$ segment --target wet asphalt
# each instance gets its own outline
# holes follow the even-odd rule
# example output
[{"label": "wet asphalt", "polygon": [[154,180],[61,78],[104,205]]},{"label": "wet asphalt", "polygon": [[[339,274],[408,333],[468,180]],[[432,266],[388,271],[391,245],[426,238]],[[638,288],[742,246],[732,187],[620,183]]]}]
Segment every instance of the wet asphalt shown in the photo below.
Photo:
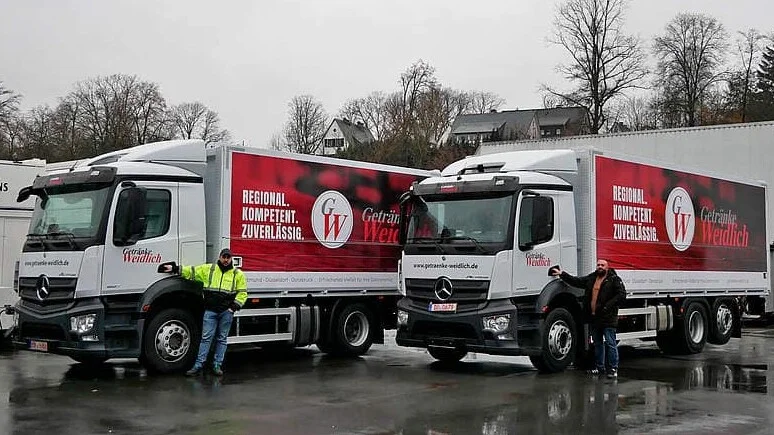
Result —
[{"label": "wet asphalt", "polygon": [[622,363],[619,380],[594,379],[576,370],[554,375],[538,375],[527,359],[470,355],[461,364],[441,365],[423,351],[399,348],[389,336],[387,345],[375,345],[365,357],[354,359],[337,359],[320,354],[315,347],[290,350],[236,349],[228,353],[224,378],[149,375],[134,361],[113,361],[97,368],[83,366],[64,357],[21,351],[0,351],[0,432],[11,434],[404,434],[608,434],[619,433],[714,434],[774,434],[774,328],[753,328],[724,347],[708,346],[702,354],[684,357],[663,357],[652,343],[621,346]]}]

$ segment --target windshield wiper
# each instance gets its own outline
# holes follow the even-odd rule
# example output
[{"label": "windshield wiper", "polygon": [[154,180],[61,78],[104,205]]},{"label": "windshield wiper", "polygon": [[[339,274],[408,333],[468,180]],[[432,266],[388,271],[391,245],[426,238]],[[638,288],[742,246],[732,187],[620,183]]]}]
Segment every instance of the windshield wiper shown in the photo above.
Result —
[{"label": "windshield wiper", "polygon": [[477,248],[481,253],[485,253],[486,254],[490,253],[490,251],[482,246],[477,239],[474,238],[469,236],[449,236],[451,237],[446,237],[445,240],[452,241],[456,240],[460,240],[471,241]]},{"label": "windshield wiper", "polygon": [[53,232],[47,233],[47,236],[57,237],[60,236],[65,236],[73,249],[80,249],[79,246],[75,240],[75,235],[71,232],[64,232],[58,231],[60,232]]},{"label": "windshield wiper", "polygon": [[438,243],[439,239],[431,237],[415,237],[417,238],[412,238],[408,239],[407,243],[433,243],[438,250],[443,254],[447,254],[444,248]]}]

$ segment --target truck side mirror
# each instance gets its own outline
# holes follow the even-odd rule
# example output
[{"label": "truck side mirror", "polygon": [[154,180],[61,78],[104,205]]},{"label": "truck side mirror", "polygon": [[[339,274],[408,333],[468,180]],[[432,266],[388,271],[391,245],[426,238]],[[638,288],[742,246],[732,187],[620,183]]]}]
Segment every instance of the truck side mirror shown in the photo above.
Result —
[{"label": "truck side mirror", "polygon": [[16,201],[19,203],[24,202],[30,198],[32,194],[33,189],[31,185],[23,188],[19,191]]},{"label": "truck side mirror", "polygon": [[399,204],[400,208],[399,211],[399,245],[404,246],[407,240],[408,220],[410,216],[411,212],[411,196],[410,192],[406,192],[401,196]]},{"label": "truck side mirror", "polygon": [[146,226],[146,214],[147,202],[145,189],[137,187],[131,187],[120,192],[116,209],[113,241],[116,246],[129,246],[135,244],[142,236],[145,232]]}]

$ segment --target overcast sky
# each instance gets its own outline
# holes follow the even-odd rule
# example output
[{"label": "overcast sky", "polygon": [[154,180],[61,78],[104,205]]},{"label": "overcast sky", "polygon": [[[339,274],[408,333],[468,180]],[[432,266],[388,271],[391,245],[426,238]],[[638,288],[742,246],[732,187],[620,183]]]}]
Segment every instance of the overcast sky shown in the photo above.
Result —
[{"label": "overcast sky", "polygon": [[[222,1],[184,0],[179,1],[137,0],[128,1],[0,0],[0,82],[24,95],[23,108],[56,103],[79,79],[115,73],[135,74],[146,80],[158,83],[169,104],[199,100],[220,113],[223,125],[231,131],[234,139],[255,146],[266,146],[271,134],[280,130],[287,116],[287,103],[294,95],[310,94],[321,100],[329,114],[335,114],[347,99],[364,96],[375,90],[394,91],[400,73],[420,57],[432,64],[442,84],[459,89],[492,91],[507,99],[506,109],[540,107],[542,99],[538,90],[540,82],[562,83],[554,73],[555,65],[566,58],[563,52],[547,43],[556,2],[543,0],[465,1],[392,0]],[[680,11],[701,12],[717,17],[730,33],[752,27],[768,33],[774,31],[772,0],[632,0],[627,17],[627,29],[647,40],[662,32],[667,21]]]}]

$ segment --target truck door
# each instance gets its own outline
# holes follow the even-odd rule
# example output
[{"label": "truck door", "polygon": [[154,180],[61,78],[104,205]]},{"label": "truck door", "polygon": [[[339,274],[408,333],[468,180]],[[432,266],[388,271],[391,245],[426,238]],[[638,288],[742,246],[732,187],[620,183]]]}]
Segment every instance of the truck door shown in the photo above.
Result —
[{"label": "truck door", "polygon": [[544,191],[525,191],[520,194],[517,210],[513,272],[514,290],[516,294],[523,292],[529,292],[533,294],[540,291],[550,279],[547,274],[549,267],[561,263],[561,246],[559,234],[559,202],[556,194]]},{"label": "truck door", "polygon": [[[158,264],[169,261],[175,261],[179,258],[178,229],[178,184],[173,182],[140,181],[133,183],[125,183],[117,188],[111,210],[111,218],[108,222],[103,265],[103,294],[133,293],[143,292],[152,284],[165,276],[157,272]],[[121,193],[133,187],[145,189],[145,229],[133,244],[126,245],[116,238],[116,233],[120,233],[121,211],[126,205],[121,203],[128,200],[128,195]]]}]

